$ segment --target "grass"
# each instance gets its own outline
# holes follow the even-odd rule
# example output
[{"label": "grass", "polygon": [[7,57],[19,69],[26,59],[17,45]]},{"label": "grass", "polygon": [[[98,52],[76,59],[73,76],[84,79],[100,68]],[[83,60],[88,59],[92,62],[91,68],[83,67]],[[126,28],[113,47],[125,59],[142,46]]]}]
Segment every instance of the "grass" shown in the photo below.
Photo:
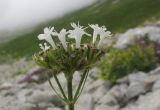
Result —
[{"label": "grass", "polygon": [[86,25],[90,23],[97,23],[101,25],[106,25],[108,29],[114,33],[121,32],[123,32],[129,28],[132,28],[143,24],[144,22],[149,21],[155,20],[159,20],[160,16],[160,8],[159,3],[160,5],[160,0],[119,0],[119,2],[115,3],[114,4],[115,0],[99,0],[94,4],[90,6],[75,12],[68,14],[61,18],[55,19],[57,20],[50,21],[47,23],[39,25],[34,31],[27,34],[21,36],[17,36],[15,39],[3,44],[0,44],[0,59],[9,55],[10,56],[14,58],[23,57],[23,56],[27,56],[31,59],[31,55],[39,50],[38,46],[39,42],[37,38],[38,34],[42,33],[45,26],[55,26],[58,30],[64,27],[68,29],[69,27],[69,23],[71,22],[75,22],[79,21],[81,25]]}]

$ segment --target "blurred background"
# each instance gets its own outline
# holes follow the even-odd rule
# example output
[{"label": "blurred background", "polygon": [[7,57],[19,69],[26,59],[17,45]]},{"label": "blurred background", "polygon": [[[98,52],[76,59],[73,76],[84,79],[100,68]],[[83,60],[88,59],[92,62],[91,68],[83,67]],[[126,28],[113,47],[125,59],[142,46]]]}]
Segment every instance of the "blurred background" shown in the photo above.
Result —
[{"label": "blurred background", "polygon": [[[160,60],[160,0],[0,0],[0,110],[21,110],[20,105],[25,105],[21,108],[28,107],[35,109],[23,109],[26,110],[50,110],[52,109],[47,109],[49,105],[45,105],[44,109],[37,109],[35,103],[40,105],[39,99],[34,99],[34,97],[39,97],[33,93],[33,97],[30,93],[31,91],[35,91],[36,86],[38,88],[40,97],[44,95],[41,91],[46,85],[46,81],[44,81],[43,77],[37,75],[48,72],[36,66],[32,59],[32,55],[40,50],[39,47],[39,42],[37,38],[38,35],[43,32],[44,27],[54,26],[58,31],[62,28],[70,29],[70,23],[79,21],[81,25],[87,26],[89,24],[99,24],[100,26],[104,25],[112,32],[114,39],[111,45],[108,46],[108,53],[102,62],[92,69],[88,83],[87,83],[90,88],[85,90],[90,94],[82,94],[91,100],[85,100],[82,98],[77,106],[79,110],[144,110],[144,107],[148,105],[145,109],[150,110],[160,110],[160,100],[159,102],[160,96],[157,91],[160,89],[160,70],[159,66]],[[54,110],[64,110],[65,108],[61,102],[55,103],[57,100],[53,102],[51,108],[57,107],[59,108]],[[123,92],[117,96],[107,95],[110,90],[117,92]],[[25,100],[31,100],[30,105],[26,105],[27,101]],[[118,86],[107,83],[109,81],[115,84],[119,84]],[[152,98],[151,102],[144,101]],[[7,108],[8,103],[12,104]],[[92,101],[93,106],[89,105]],[[116,87],[119,89],[111,89]],[[105,96],[107,96],[101,100],[100,99]],[[142,94],[142,99],[139,98]],[[26,98],[28,94],[29,99]],[[81,106],[86,104],[88,106]],[[135,74],[129,74],[131,73],[137,73]],[[18,100],[15,103],[14,100]]]}]

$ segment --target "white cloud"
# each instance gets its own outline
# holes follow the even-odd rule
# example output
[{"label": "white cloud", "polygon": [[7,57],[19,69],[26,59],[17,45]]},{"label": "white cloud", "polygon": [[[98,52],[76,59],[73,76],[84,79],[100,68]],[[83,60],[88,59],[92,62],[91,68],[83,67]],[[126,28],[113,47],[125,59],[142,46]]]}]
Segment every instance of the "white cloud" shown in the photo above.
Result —
[{"label": "white cloud", "polygon": [[86,6],[92,3],[97,0],[0,0],[0,30],[13,30],[16,28],[21,28],[24,26],[29,25],[35,25],[41,22],[45,21],[49,19],[52,19],[56,17],[61,16],[68,12],[78,9],[84,6]]}]

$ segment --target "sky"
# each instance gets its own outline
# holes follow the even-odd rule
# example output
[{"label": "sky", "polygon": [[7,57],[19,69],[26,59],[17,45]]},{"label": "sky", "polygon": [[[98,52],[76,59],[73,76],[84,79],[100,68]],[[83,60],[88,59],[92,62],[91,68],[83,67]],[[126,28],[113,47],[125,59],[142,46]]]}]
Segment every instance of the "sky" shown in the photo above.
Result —
[{"label": "sky", "polygon": [[4,31],[12,31],[16,29],[20,29],[24,27],[33,26],[45,21],[58,17],[63,16],[64,14],[83,7],[89,5],[97,0],[0,0],[0,32]]}]

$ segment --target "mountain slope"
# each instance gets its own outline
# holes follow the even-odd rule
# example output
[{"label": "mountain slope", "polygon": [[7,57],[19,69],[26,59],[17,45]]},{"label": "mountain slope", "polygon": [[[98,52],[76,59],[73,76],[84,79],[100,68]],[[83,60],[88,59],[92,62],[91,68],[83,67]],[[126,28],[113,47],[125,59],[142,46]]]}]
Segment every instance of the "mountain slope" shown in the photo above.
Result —
[{"label": "mountain slope", "polygon": [[9,43],[1,44],[0,47],[0,52],[1,58],[7,55],[11,55],[12,57],[16,57],[27,56],[31,57],[32,54],[39,50],[38,44],[39,42],[37,38],[37,35],[43,32],[43,28],[46,26],[55,26],[56,28],[57,29],[69,27],[69,23],[71,22],[75,22],[79,21],[81,25],[86,25],[90,23],[97,23],[101,25],[106,25],[109,30],[115,33],[120,32],[122,32],[128,29],[128,28],[132,28],[142,24],[147,21],[158,20],[159,20],[160,16],[160,8],[159,3],[160,5],[160,0],[99,0],[94,4],[81,10],[69,14],[61,18],[57,18],[56,20],[50,21],[46,24],[42,24],[35,29],[34,31],[24,35],[20,36],[13,40],[8,42]]}]

